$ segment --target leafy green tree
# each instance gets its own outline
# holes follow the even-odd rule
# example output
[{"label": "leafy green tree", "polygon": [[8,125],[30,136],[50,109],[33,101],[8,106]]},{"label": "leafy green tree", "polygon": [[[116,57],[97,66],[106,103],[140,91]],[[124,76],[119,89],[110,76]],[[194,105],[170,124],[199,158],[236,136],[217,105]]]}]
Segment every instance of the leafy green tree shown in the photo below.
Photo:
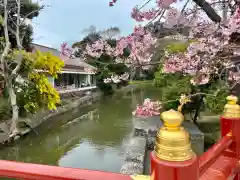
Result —
[{"label": "leafy green tree", "polygon": [[[8,6],[9,12],[8,14],[10,18],[8,22],[8,27],[9,39],[12,48],[17,48],[16,32],[16,28],[15,23],[16,25],[17,17],[14,15],[18,14],[17,9],[18,11],[17,5],[17,1],[15,0],[9,0],[8,2]],[[32,2],[32,0],[22,0],[18,3],[21,3],[20,8],[21,15],[22,19],[26,19],[31,20],[36,17],[38,16],[39,12],[43,7],[44,6],[40,6],[36,3]],[[22,22],[19,28],[20,29],[20,33],[19,33],[21,37],[20,39],[22,43],[23,48],[28,51],[31,51],[32,47],[31,47],[33,31],[32,27],[22,21]],[[0,26],[0,37],[4,37],[4,30],[3,26]],[[3,6],[0,6],[0,16],[3,17],[4,15],[4,11]],[[3,4],[3,0],[0,0],[0,4]]]},{"label": "leafy green tree", "polygon": [[[1,28],[4,32],[4,36],[0,40],[0,73],[4,80],[6,86],[7,92],[11,106],[12,116],[10,137],[13,137],[19,133],[19,106],[18,95],[25,90],[26,90],[26,102],[22,103],[24,109],[30,112],[38,108],[39,105],[46,104],[49,109],[54,109],[60,100],[58,93],[48,82],[47,75],[57,77],[57,73],[60,72],[64,64],[59,58],[49,53],[43,53],[37,52],[35,53],[27,52],[28,47],[24,47],[24,42],[30,43],[30,36],[26,36],[29,32],[25,27],[25,18],[33,18],[41,8],[33,10],[31,5],[31,1],[25,0],[3,0],[1,8],[4,16],[0,15]],[[44,73],[39,73],[36,69],[41,69]],[[21,86],[27,87],[25,89]]]}]

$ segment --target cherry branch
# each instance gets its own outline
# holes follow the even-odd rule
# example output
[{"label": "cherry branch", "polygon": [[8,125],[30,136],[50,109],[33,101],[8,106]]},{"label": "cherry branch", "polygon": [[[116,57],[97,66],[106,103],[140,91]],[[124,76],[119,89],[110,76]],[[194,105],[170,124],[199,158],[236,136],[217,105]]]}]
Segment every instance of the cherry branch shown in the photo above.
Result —
[{"label": "cherry branch", "polygon": [[144,7],[150,2],[153,0],[149,0],[143,4],[140,8],[137,9],[140,10]]},{"label": "cherry branch", "polygon": [[198,6],[202,8],[202,9],[213,22],[219,23],[221,22],[221,18],[211,6],[209,3],[204,0],[193,0]]},{"label": "cherry branch", "polygon": [[145,24],[145,27],[149,26],[154,20],[156,20],[159,15],[160,15],[159,20],[160,21],[164,14],[166,10],[160,9],[159,10],[159,11],[155,17],[149,22],[148,22],[146,26]]}]

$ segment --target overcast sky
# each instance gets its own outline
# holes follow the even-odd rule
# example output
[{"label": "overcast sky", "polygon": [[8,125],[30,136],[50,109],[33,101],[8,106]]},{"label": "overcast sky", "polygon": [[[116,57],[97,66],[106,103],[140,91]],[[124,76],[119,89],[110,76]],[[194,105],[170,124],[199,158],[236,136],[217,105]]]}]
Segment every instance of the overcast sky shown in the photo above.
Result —
[{"label": "overcast sky", "polygon": [[[81,39],[85,35],[82,31],[92,25],[96,26],[100,30],[115,26],[119,27],[121,31],[121,35],[127,35],[132,32],[133,28],[137,23],[130,16],[133,7],[137,5],[141,5],[147,0],[118,0],[117,4],[113,7],[108,7],[109,0],[35,0],[41,4],[48,5],[45,9],[41,11],[38,17],[33,21],[34,31],[34,42],[39,44],[48,46],[56,48],[59,48],[61,43],[65,41],[71,44]],[[152,4],[148,4],[152,7],[155,0],[152,0]]]}]

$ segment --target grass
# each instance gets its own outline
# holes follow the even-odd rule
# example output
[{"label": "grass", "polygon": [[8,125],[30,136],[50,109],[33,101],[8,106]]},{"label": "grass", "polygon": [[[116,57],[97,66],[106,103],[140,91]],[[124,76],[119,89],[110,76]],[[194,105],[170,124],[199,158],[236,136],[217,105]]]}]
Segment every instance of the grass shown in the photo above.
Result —
[{"label": "grass", "polygon": [[133,80],[135,81],[131,81],[128,83],[134,85],[137,84],[152,84],[153,82],[153,80]]}]

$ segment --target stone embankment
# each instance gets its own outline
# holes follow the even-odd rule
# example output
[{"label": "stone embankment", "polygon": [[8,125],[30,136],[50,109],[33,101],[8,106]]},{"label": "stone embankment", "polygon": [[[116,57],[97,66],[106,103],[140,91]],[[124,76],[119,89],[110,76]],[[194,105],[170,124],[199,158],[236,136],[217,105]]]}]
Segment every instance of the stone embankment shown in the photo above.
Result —
[{"label": "stone embankment", "polygon": [[[119,173],[131,175],[142,174],[149,174],[150,164],[149,154],[154,148],[155,141],[158,129],[163,125],[158,116],[154,117],[144,118],[133,118],[133,128],[134,126],[133,132],[128,144],[125,155],[125,161]],[[196,125],[189,121],[185,121],[183,124],[184,128],[190,133],[190,137],[193,151],[198,155],[202,154],[204,151],[204,134],[200,131]]]},{"label": "stone embankment", "polygon": [[[42,110],[33,115],[29,116],[28,118],[20,119],[20,125],[22,124],[19,135],[15,136],[14,139],[15,140],[19,139],[22,135],[23,136],[27,134],[42,123],[48,120],[52,117],[56,116],[69,111],[82,105],[86,105],[88,103],[95,101],[99,99],[101,95],[101,93],[97,92],[93,92],[93,93],[80,97],[77,96],[63,100],[64,103],[55,110],[54,111],[46,110]],[[9,137],[10,121],[5,121],[1,123],[0,124],[0,144],[5,144],[10,142],[13,140]]]},{"label": "stone embankment", "polygon": [[155,139],[157,132],[160,127],[161,123],[160,122],[159,117],[151,117],[147,118],[133,118],[133,127],[134,127],[132,136],[129,141],[129,144],[126,151],[125,157],[125,161],[119,173],[132,175],[139,174],[144,174],[144,171],[145,167],[144,167],[146,159],[146,153],[149,148],[152,149],[153,147],[153,143],[148,140],[151,139]]}]

